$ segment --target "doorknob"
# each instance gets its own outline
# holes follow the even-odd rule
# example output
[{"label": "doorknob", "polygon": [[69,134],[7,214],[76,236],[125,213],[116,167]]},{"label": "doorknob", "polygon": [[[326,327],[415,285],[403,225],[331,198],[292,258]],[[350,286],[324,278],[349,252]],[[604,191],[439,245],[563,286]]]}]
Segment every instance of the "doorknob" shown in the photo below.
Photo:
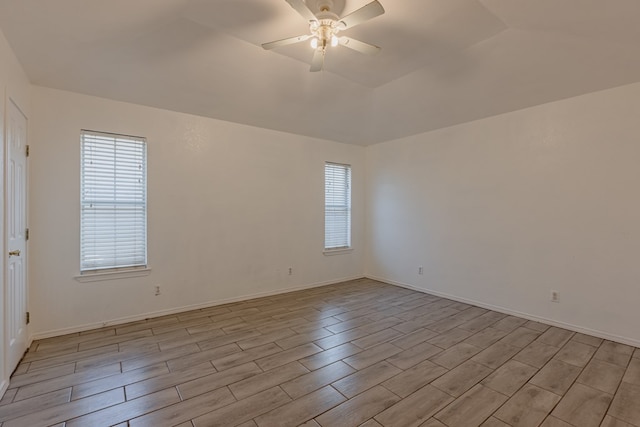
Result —
[{"label": "doorknob", "polygon": [[20,256],[20,250],[14,250],[9,252],[9,256]]}]

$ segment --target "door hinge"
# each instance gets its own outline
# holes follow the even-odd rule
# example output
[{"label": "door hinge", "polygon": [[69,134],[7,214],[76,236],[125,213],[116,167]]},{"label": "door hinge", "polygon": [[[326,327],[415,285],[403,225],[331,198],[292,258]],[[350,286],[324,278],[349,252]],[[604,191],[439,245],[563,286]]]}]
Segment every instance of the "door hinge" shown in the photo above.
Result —
[{"label": "door hinge", "polygon": [[29,157],[30,153],[30,146],[28,145],[26,145],[26,157]]},{"label": "door hinge", "polygon": [[28,325],[30,322],[30,312],[26,312],[26,324]]},{"label": "door hinge", "polygon": [[25,240],[27,240],[28,241],[30,236],[30,232],[28,227],[25,232]]}]

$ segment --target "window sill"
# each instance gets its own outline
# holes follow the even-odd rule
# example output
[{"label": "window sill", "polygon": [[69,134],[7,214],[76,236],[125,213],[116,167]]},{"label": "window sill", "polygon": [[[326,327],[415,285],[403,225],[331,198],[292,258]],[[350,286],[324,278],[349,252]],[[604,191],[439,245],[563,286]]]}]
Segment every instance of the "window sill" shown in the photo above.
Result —
[{"label": "window sill", "polygon": [[325,256],[329,256],[345,254],[353,252],[353,248],[341,248],[337,249],[326,249],[322,252]]},{"label": "window sill", "polygon": [[91,282],[122,279],[136,277],[146,276],[150,274],[151,270],[150,268],[140,268],[138,269],[125,270],[117,271],[109,271],[101,272],[89,273],[78,275],[74,277],[75,280],[82,283]]}]

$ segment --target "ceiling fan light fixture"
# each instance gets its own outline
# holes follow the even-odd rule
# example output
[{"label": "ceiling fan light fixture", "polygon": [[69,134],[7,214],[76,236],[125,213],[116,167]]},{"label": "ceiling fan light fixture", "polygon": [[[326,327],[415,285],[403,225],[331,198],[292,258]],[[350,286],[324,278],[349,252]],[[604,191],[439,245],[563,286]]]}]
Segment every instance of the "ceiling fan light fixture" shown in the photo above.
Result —
[{"label": "ceiling fan light fixture", "polygon": [[[269,50],[280,46],[284,46],[310,40],[310,45],[314,52],[310,69],[313,72],[322,70],[327,47],[342,45],[364,54],[375,54],[381,49],[376,46],[343,36],[339,38],[338,33],[374,18],[384,13],[384,9],[378,0],[372,0],[364,6],[340,18],[332,9],[335,1],[341,11],[345,0],[284,0],[291,6],[309,23],[309,34],[297,36],[262,44],[263,48]],[[314,5],[317,12],[311,11],[309,2]]]}]

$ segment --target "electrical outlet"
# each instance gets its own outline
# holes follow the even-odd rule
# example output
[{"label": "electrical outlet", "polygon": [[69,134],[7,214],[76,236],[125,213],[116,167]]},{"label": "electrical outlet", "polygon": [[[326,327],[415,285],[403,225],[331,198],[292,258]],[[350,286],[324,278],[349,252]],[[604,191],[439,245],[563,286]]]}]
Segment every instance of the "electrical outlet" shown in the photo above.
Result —
[{"label": "electrical outlet", "polygon": [[293,268],[291,267],[289,267],[288,272],[289,275],[292,275],[293,273]]},{"label": "electrical outlet", "polygon": [[424,271],[422,266],[421,266],[419,267],[418,268],[418,273],[419,275],[423,275]]},{"label": "electrical outlet", "polygon": [[555,290],[551,290],[550,297],[550,301],[558,303],[559,301],[559,292]]},{"label": "electrical outlet", "polygon": [[155,287],[155,296],[157,296],[161,295],[161,292],[160,287],[161,286],[157,285]]}]

